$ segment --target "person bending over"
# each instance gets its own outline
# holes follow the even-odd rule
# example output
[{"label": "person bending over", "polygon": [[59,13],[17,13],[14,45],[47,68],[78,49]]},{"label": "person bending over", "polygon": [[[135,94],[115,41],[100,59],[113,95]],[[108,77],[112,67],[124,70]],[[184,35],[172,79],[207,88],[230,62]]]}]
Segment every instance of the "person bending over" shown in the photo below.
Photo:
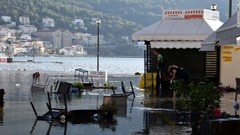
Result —
[{"label": "person bending over", "polygon": [[[174,65],[170,66],[169,67],[169,72],[172,77],[171,78],[170,84],[171,82],[171,85],[174,81],[175,80],[183,80],[184,84],[183,88],[184,87],[188,87],[187,86],[189,83],[189,74],[188,70],[183,68],[179,68],[178,66]],[[177,92],[173,91],[173,100],[176,100],[176,93]]]}]

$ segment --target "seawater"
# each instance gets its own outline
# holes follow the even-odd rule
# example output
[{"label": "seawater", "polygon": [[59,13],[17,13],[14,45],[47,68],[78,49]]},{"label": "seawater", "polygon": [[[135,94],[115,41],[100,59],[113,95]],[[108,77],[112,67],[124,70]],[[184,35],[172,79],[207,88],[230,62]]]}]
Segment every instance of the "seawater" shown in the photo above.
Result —
[{"label": "seawater", "polygon": [[[75,71],[75,69],[80,68],[90,71],[96,71],[97,69],[97,61],[96,57],[33,57],[13,57],[13,63],[0,63],[0,70],[6,70],[15,71],[22,70],[20,71],[27,70],[35,71],[37,70],[50,72],[48,71],[65,72],[71,73]],[[136,72],[144,73],[144,58],[112,58],[100,57],[99,60],[99,70],[102,71],[107,71],[107,73],[112,74],[133,74]],[[29,60],[34,60],[34,64],[33,62],[26,62]]]},{"label": "seawater", "polygon": [[[48,111],[46,104],[47,100],[46,92],[40,91],[35,91],[31,90],[32,77],[32,73],[36,71],[44,71],[44,74],[41,74],[41,83],[45,82],[46,78],[56,72],[63,72],[72,74],[76,68],[82,68],[86,70],[96,70],[96,58],[80,57],[70,57],[66,58],[60,57],[35,57],[34,62],[25,62],[33,59],[30,57],[17,57],[13,59],[14,63],[0,63],[0,86],[5,90],[4,99],[4,106],[0,108],[0,134],[7,135],[46,135],[44,134],[58,135],[62,134],[67,135],[136,135],[148,134],[153,135],[163,134],[167,135],[184,134],[190,134],[184,131],[187,127],[183,126],[175,126],[171,116],[173,112],[169,104],[158,98],[151,97],[148,93],[142,91],[137,87],[142,76],[135,76],[134,72],[143,72],[143,66],[144,62],[143,58],[100,58],[100,70],[105,71],[111,74],[117,74],[119,75],[109,76],[108,80],[114,83],[117,88],[116,93],[121,93],[120,82],[123,80],[128,91],[130,86],[129,81],[132,81],[136,96],[136,98],[128,97],[126,108],[121,108],[121,114],[115,117],[116,121],[114,123],[104,122],[100,123],[94,122],[73,123],[69,122],[62,124],[58,122],[41,121],[37,121],[33,111],[29,102],[33,102],[37,111],[38,115],[42,115]],[[104,94],[111,94],[112,90],[95,90],[91,91],[86,91],[81,94],[73,93],[69,96],[67,102],[68,106],[68,110],[85,109],[95,109],[100,107],[103,102],[103,98]],[[63,107],[63,103],[61,99],[54,95],[51,95],[51,102],[53,107]],[[161,109],[162,106],[168,106],[164,109]]]},{"label": "seawater", "polygon": [[[114,83],[117,88],[116,93],[121,93],[120,82],[124,80],[127,90],[129,87],[129,81],[133,82],[136,97],[134,100],[131,95],[127,100],[127,106],[121,115],[117,115],[115,123],[107,123],[86,122],[76,124],[76,123],[67,122],[66,124],[61,124],[57,122],[53,123],[48,121],[37,121],[33,111],[29,102],[33,102],[39,115],[42,115],[48,111],[46,104],[47,100],[46,92],[40,91],[35,91],[31,90],[32,77],[32,73],[36,71],[44,72],[41,76],[41,83],[44,83],[47,77],[56,73],[61,74],[62,72],[72,74],[76,68],[82,68],[86,70],[96,70],[96,58],[82,57],[70,57],[66,58],[62,57],[35,57],[34,62],[27,62],[25,61],[34,59],[30,57],[13,57],[13,63],[0,63],[0,88],[5,90],[4,99],[4,106],[0,108],[0,135],[43,135],[47,134],[54,135],[59,135],[61,134],[68,135],[141,135],[145,134],[156,135],[160,134],[167,135],[187,135],[192,133],[188,132],[189,127],[184,125],[175,125],[172,116],[174,116],[171,103],[167,102],[163,99],[151,97],[148,92],[144,92],[139,90],[138,86],[141,76],[135,76],[134,72],[143,72],[144,58],[100,58],[100,70],[106,71],[111,74],[119,74],[117,75],[109,76],[108,80]],[[84,91],[81,95],[74,93],[71,94],[67,101],[68,107],[69,110],[82,109],[98,109],[103,102],[103,94],[112,94],[112,91],[100,90],[95,90],[93,91]],[[234,93],[224,93],[221,104],[221,110],[229,113],[233,113],[232,106],[234,102]],[[62,107],[63,103],[62,100],[52,94],[51,99],[52,105],[55,107]]]}]

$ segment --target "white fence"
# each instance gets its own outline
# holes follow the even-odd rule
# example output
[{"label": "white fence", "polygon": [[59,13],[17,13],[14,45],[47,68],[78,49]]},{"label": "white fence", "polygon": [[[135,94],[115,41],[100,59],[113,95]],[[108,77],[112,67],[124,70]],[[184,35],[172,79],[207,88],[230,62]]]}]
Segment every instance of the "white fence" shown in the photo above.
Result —
[{"label": "white fence", "polygon": [[92,76],[93,77],[104,77],[106,82],[107,82],[108,78],[107,72],[105,71],[88,71],[88,75]]}]

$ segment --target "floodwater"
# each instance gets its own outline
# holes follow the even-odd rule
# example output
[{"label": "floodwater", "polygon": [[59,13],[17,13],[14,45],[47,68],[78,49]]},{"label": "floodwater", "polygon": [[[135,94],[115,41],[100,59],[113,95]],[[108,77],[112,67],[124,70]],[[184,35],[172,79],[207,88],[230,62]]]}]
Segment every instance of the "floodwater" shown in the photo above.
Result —
[{"label": "floodwater", "polygon": [[[152,98],[140,91],[137,87],[140,80],[140,76],[109,76],[109,81],[112,81],[118,88],[115,93],[121,93],[121,90],[119,89],[120,81],[124,81],[126,88],[130,87],[129,81],[132,81],[136,94],[136,98],[129,96],[127,100],[127,104],[126,108],[120,108],[118,115],[116,115],[113,122],[86,122],[74,124],[75,123],[69,122],[63,124],[56,122],[52,123],[48,121],[37,121],[34,113],[29,102],[33,102],[38,115],[42,115],[48,111],[46,104],[48,102],[46,93],[39,91],[31,91],[32,73],[28,73],[27,71],[21,71],[7,72],[8,71],[0,73],[0,87],[5,89],[4,100],[4,105],[0,111],[0,130],[2,135],[25,135],[29,134],[34,135],[49,134],[58,135],[62,134],[71,135],[89,134],[94,135],[127,135],[158,134],[160,133],[165,135],[184,134],[190,134],[186,132],[187,126],[175,126],[172,116],[172,109],[167,109],[171,104],[163,102],[159,99]],[[94,109],[99,108],[103,101],[104,94],[111,94],[112,90],[95,90],[90,92],[83,92],[81,96],[74,92],[67,99],[68,110],[85,109]],[[51,99],[52,106],[59,107],[63,107],[63,101],[52,94]],[[41,83],[45,82],[46,78],[50,76],[48,73],[42,73]],[[161,108],[161,106],[166,106],[166,108]],[[101,84],[101,81],[97,82]]]},{"label": "floodwater", "polygon": [[[31,91],[32,75],[35,71],[40,71],[41,75],[41,79],[40,83],[44,84],[46,80],[49,76],[61,75],[62,72],[74,75],[74,68],[86,67],[86,70],[96,69],[95,58],[52,58],[51,61],[45,58],[35,58],[36,63],[27,62],[5,63],[0,63],[0,88],[4,89],[4,106],[0,108],[0,135],[44,135],[44,134],[59,135],[63,134],[68,135],[123,135],[143,135],[147,134],[152,135],[187,135],[191,134],[189,130],[189,125],[181,124],[176,124],[176,119],[180,119],[176,115],[172,108],[172,103],[165,99],[151,97],[148,92],[144,93],[138,87],[141,77],[142,76],[134,76],[134,73],[138,71],[143,72],[143,59],[139,58],[100,58],[100,64],[101,70],[116,74],[117,75],[109,75],[108,80],[118,87],[115,93],[121,93],[120,86],[120,82],[124,80],[126,88],[130,87],[129,81],[132,81],[135,90],[136,98],[129,96],[127,100],[127,106],[123,108],[119,108],[119,113],[115,117],[114,121],[110,122],[92,122],[73,123],[70,121],[65,124],[62,124],[58,122],[40,121],[36,121],[36,117],[30,104],[32,101],[39,116],[42,115],[48,111],[46,103],[48,102],[46,93],[41,91]],[[72,93],[67,99],[68,110],[89,109],[95,109],[100,107],[103,102],[103,98],[105,94],[111,94],[112,90],[95,90],[93,91],[85,91],[80,95],[77,93]],[[233,108],[235,93],[224,93],[221,104],[221,110],[234,115]],[[63,107],[63,103],[62,99],[57,97],[53,94],[51,97],[51,102],[53,107]],[[104,80],[94,79],[94,85],[101,85]],[[15,60],[25,61],[30,58],[16,58]],[[57,61],[57,63],[50,62],[52,61]],[[50,84],[47,91],[51,88]],[[37,61],[46,61],[42,63]],[[60,78],[68,80],[69,78]]]}]

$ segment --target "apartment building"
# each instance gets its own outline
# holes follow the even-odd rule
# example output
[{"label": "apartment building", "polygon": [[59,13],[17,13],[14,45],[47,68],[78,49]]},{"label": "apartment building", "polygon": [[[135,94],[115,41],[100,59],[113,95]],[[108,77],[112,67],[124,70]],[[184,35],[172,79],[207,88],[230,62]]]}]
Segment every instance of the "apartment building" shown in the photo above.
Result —
[{"label": "apartment building", "polygon": [[29,36],[32,32],[36,32],[37,31],[37,27],[36,27],[33,25],[20,25],[18,26],[20,30],[21,30],[23,34],[29,34]]},{"label": "apartment building", "polygon": [[5,22],[11,22],[11,17],[9,16],[1,16],[1,19]]},{"label": "apartment building", "polygon": [[59,30],[61,29],[55,30],[50,30],[46,29],[44,30],[40,30],[36,32],[32,33],[32,36],[35,38],[40,38],[44,40],[45,41],[49,41],[54,45],[51,47],[56,48],[61,48],[69,46],[73,45],[72,44],[72,33],[70,31],[66,30]]},{"label": "apartment building", "polygon": [[47,17],[43,18],[42,17],[42,22],[44,27],[55,27],[55,23],[54,19]]},{"label": "apartment building", "polygon": [[20,16],[19,19],[20,24],[25,25],[30,25],[30,20],[28,16]]}]

